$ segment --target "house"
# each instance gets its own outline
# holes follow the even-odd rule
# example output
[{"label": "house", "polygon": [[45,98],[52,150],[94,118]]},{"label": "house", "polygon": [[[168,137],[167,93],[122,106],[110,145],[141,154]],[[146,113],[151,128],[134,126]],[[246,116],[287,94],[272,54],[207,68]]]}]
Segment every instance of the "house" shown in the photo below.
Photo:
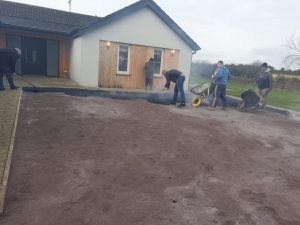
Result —
[{"label": "house", "polygon": [[16,71],[20,74],[55,76],[64,78],[68,77],[82,85],[90,87],[119,88],[140,89],[144,87],[143,65],[152,56],[156,64],[154,83],[157,89],[165,82],[161,75],[161,71],[176,68],[180,70],[188,77],[193,53],[201,49],[153,0],[142,0],[104,17],[96,17],[41,7],[6,1],[0,1],[0,47],[19,47],[22,51],[22,56]]}]

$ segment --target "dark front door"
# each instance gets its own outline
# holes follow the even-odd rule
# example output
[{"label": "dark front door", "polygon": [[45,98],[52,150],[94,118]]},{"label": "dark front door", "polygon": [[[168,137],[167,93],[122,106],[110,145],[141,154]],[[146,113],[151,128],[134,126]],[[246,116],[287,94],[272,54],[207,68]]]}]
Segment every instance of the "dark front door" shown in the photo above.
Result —
[{"label": "dark front door", "polygon": [[27,37],[22,37],[21,41],[22,51],[22,74],[31,75],[46,75],[47,73],[47,41],[44,39],[33,38]]}]

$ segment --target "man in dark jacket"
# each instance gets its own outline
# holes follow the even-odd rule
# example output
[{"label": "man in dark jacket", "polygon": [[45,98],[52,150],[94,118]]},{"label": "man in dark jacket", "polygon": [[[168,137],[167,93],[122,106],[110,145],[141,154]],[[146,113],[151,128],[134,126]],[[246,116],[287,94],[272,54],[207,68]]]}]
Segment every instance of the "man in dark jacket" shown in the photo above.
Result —
[{"label": "man in dark jacket", "polygon": [[176,107],[181,108],[182,108],[186,106],[185,103],[185,95],[183,85],[184,85],[185,77],[182,73],[182,72],[175,69],[173,69],[168,71],[164,70],[163,69],[162,73],[165,77],[167,82],[166,81],[165,88],[168,89],[169,89],[171,80],[172,82],[176,83],[174,90],[173,101],[170,103],[176,105],[177,102],[178,92],[180,93],[181,100],[179,105]]},{"label": "man in dark jacket", "polygon": [[257,88],[256,93],[260,98],[260,102],[262,105],[262,110],[265,111],[266,111],[267,100],[267,96],[268,94],[272,89],[272,75],[269,68],[267,63],[263,63],[261,66],[261,71],[258,77],[257,82]]},{"label": "man in dark jacket", "polygon": [[154,59],[152,58],[150,58],[148,62],[146,62],[144,66],[145,82],[145,90],[148,90],[148,85],[149,87],[152,92],[153,84],[153,77],[155,65],[154,63]]},{"label": "man in dark jacket", "polygon": [[5,89],[3,83],[3,75],[5,74],[11,89],[18,89],[18,87],[14,85],[13,79],[13,75],[15,71],[15,67],[17,60],[20,56],[21,54],[21,50],[17,48],[13,49],[6,48],[2,48],[1,50],[0,48],[0,91],[2,91]]}]

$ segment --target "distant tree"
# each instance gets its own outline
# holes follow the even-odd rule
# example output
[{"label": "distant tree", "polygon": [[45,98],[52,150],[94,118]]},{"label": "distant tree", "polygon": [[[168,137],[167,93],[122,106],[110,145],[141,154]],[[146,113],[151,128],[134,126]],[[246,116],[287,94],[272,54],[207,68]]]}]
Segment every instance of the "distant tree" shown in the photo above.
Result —
[{"label": "distant tree", "polygon": [[258,74],[260,70],[260,67],[262,63],[260,61],[256,61],[249,65],[239,64],[238,65],[234,64],[227,65],[228,68],[233,76],[238,77],[247,78],[251,79],[256,77]]},{"label": "distant tree", "polygon": [[286,69],[287,68],[282,68],[279,70],[271,70],[276,74],[282,74],[295,75],[300,76],[300,69],[296,70]]},{"label": "distant tree", "polygon": [[300,36],[292,35],[286,40],[286,46],[290,51],[289,55],[286,56],[284,60],[284,62],[287,66],[288,68],[293,67],[300,67]]},{"label": "distant tree", "polygon": [[251,64],[251,65],[256,67],[260,67],[262,63],[260,60],[257,60],[252,63]]},{"label": "distant tree", "polygon": [[[237,77],[252,79],[256,79],[260,71],[261,66],[262,62],[260,61],[254,61],[253,63],[249,64],[229,64],[225,66],[229,69],[229,70],[232,76]],[[211,74],[215,71],[216,67],[216,65],[211,63],[207,61],[197,61],[192,63],[191,68],[191,74],[192,79],[197,78],[209,78]],[[269,66],[272,72],[280,74],[289,74],[300,75],[300,70],[293,70],[282,68],[279,70],[275,70],[275,68],[271,66]]]},{"label": "distant tree", "polygon": [[214,71],[216,67],[211,63],[207,61],[195,61],[197,62],[193,62],[191,68],[191,76],[204,76],[206,77],[212,74]]}]

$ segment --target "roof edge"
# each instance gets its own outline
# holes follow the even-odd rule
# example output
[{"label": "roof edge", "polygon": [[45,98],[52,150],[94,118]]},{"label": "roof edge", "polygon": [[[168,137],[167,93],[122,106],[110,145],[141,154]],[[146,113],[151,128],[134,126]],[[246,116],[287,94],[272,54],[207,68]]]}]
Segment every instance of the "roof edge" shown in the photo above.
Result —
[{"label": "roof edge", "polygon": [[64,32],[49,30],[44,29],[36,28],[29,27],[16,25],[6,24],[0,21],[0,29],[3,28],[12,29],[25,30],[31,32],[46,33],[48,34],[59,35],[71,38],[74,33],[78,30],[69,32]]}]

